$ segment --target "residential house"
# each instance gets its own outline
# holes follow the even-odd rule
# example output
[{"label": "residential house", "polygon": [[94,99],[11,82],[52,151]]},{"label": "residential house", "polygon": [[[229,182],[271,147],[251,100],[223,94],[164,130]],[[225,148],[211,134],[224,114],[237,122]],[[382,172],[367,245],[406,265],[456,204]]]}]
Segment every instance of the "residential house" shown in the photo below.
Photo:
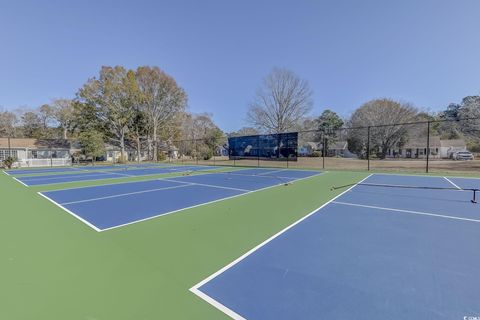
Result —
[{"label": "residential house", "polygon": [[464,151],[467,150],[467,146],[465,141],[462,139],[451,139],[449,140],[441,140],[440,143],[440,157],[443,158],[451,158],[453,153],[460,151]]},{"label": "residential house", "polygon": [[[113,145],[109,144],[105,144],[105,155],[99,158],[101,158],[106,161],[113,162],[117,162],[120,160],[121,156],[121,151],[120,147]],[[126,160],[129,161],[138,161],[137,156],[137,150],[134,148],[130,146],[126,145],[125,148],[125,152]],[[148,156],[148,152],[142,149],[140,153],[140,161],[144,161],[147,160]]]},{"label": "residential house", "polygon": [[67,165],[71,163],[70,149],[71,149],[70,141],[62,139],[43,139],[21,138],[0,138],[0,161],[5,160],[8,156],[17,159],[16,166],[24,167],[35,166]]},{"label": "residential house", "polygon": [[298,156],[310,156],[315,152],[321,152],[321,146],[319,143],[315,142],[304,142],[298,149]]},{"label": "residential house", "polygon": [[217,156],[228,156],[228,148],[225,146],[217,146],[215,149],[214,155]]},{"label": "residential house", "polygon": [[453,140],[447,139],[442,139],[438,136],[431,136],[428,142],[426,137],[422,137],[412,138],[403,146],[396,148],[387,149],[387,158],[407,158],[422,159],[427,157],[427,145],[429,145],[429,152],[430,150],[429,159],[442,159],[451,158],[452,153],[459,151],[466,150],[466,144],[464,140],[458,139]]},{"label": "residential house", "polygon": [[326,156],[331,157],[345,157],[349,154],[347,141],[335,141],[337,142],[332,142],[328,144],[327,145],[327,151]]},{"label": "residential house", "polygon": [[[340,157],[353,158],[358,157],[354,154],[348,150],[348,142],[343,140],[341,141],[337,141],[328,143],[327,148],[326,157]],[[321,155],[323,151],[323,142],[305,142],[302,146],[298,148],[298,156],[311,156],[315,152]]]}]

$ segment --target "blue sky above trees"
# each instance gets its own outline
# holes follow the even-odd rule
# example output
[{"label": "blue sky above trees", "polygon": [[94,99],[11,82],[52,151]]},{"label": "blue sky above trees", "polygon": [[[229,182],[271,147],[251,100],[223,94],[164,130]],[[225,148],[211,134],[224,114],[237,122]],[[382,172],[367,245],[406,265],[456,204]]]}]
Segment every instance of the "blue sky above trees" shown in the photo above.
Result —
[{"label": "blue sky above trees", "polygon": [[480,2],[476,0],[449,1],[427,0],[384,1],[378,0],[354,1],[217,1],[123,1],[84,1],[80,2],[38,1],[4,2],[0,6],[0,106],[10,109],[21,107],[37,107],[53,98],[71,98],[88,78],[95,76],[102,65],[122,65],[129,69],[142,65],[156,65],[172,75],[188,94],[190,112],[210,112],[222,130],[233,131],[245,125],[247,108],[262,80],[274,67],[288,68],[309,82],[314,92],[314,106],[312,114],[317,115],[327,107],[345,117],[366,101],[380,97],[388,97],[409,102],[432,111],[445,109],[450,102],[460,102],[464,96],[480,94],[480,44],[478,40]]}]

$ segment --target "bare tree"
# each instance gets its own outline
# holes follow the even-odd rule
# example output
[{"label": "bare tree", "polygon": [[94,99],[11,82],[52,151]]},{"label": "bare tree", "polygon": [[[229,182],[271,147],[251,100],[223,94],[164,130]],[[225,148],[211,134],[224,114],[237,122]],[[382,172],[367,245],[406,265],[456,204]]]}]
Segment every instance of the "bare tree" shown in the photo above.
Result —
[{"label": "bare tree", "polygon": [[247,118],[250,123],[259,129],[271,133],[279,133],[288,131],[293,129],[297,124],[311,109],[313,104],[312,97],[312,92],[307,81],[299,78],[296,74],[288,70],[275,68],[264,80],[263,86],[258,89],[253,103],[250,104]]},{"label": "bare tree", "polygon": [[213,120],[211,114],[205,113],[200,114],[185,114],[182,123],[182,136],[185,142],[180,151],[187,155],[195,157],[199,156],[206,160],[213,156],[216,148],[222,145],[222,141],[224,140],[224,134],[215,124]]},{"label": "bare tree", "polygon": [[157,67],[146,67],[139,67],[136,72],[136,77],[142,100],[142,110],[145,114],[150,129],[153,142],[153,150],[154,158],[157,159],[158,153],[158,140],[159,132],[162,128],[167,127],[171,124],[179,113],[185,110],[187,102],[187,96],[184,90],[178,86],[175,80]]},{"label": "bare tree", "polygon": [[33,111],[25,111],[21,116],[21,121],[23,133],[24,136],[28,138],[41,138],[42,136],[42,132],[43,124],[42,120],[38,114],[39,113],[37,113]]},{"label": "bare tree", "polygon": [[228,134],[229,137],[246,136],[254,135],[258,135],[259,133],[259,132],[256,128],[250,127],[243,127],[237,131],[232,132]]},{"label": "bare tree", "polygon": [[[400,144],[404,144],[408,138],[407,131],[408,125],[401,125],[401,123],[409,122],[415,119],[418,112],[411,104],[398,102],[393,100],[384,98],[372,100],[364,104],[360,107],[352,114],[349,125],[352,127],[372,127],[370,131],[370,150],[376,150],[380,158],[384,158],[388,149]],[[351,130],[349,138],[349,150],[358,154],[365,154],[365,148],[367,144],[367,130]],[[381,125],[381,127],[374,127]]]},{"label": "bare tree", "polygon": [[4,112],[0,112],[0,136],[15,137],[16,127],[18,120],[16,114],[12,112],[6,111],[2,111]]},{"label": "bare tree", "polygon": [[66,99],[54,99],[51,104],[53,109],[55,119],[58,123],[63,133],[63,139],[68,139],[68,132],[74,131],[75,123],[74,110],[72,100]]},{"label": "bare tree", "polygon": [[51,106],[47,104],[42,104],[38,109],[38,114],[41,120],[42,124],[42,129],[44,132],[44,136],[48,130],[48,128],[52,126],[52,122],[55,118],[54,117],[54,110]]}]

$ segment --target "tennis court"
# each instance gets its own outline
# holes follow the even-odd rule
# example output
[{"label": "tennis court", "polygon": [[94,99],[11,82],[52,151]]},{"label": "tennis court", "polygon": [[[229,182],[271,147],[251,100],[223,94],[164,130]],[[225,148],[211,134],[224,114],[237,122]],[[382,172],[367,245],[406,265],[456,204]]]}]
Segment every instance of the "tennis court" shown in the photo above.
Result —
[{"label": "tennis court", "polygon": [[480,241],[480,205],[472,203],[473,191],[460,189],[480,189],[480,179],[409,176],[376,174],[368,177],[359,184],[352,186],[340,195],[259,245],[190,289],[194,293],[229,316],[236,319],[446,319],[462,319],[480,315],[480,255],[478,249]]},{"label": "tennis court", "polygon": [[[103,231],[138,222],[190,208],[250,193],[256,191],[292,182],[320,174],[318,171],[275,169],[265,169],[258,168],[238,170],[229,172],[207,173],[196,175],[181,176],[154,180],[59,190],[39,193],[97,231]],[[27,180],[22,182],[37,184],[44,183],[45,179],[55,179],[52,181],[78,181],[83,178],[90,180],[97,178],[111,177],[112,173],[99,173],[74,177],[70,175],[36,180]],[[129,176],[133,171],[137,175],[147,172],[163,173],[178,172],[188,170],[197,171],[204,170],[205,167],[192,166],[177,168],[137,170],[128,170]]]},{"label": "tennis court", "polygon": [[[198,166],[116,166],[103,170],[75,172],[36,170],[14,176],[1,175],[3,203],[11,206],[4,213],[3,233],[19,245],[6,247],[9,273],[17,276],[5,280],[10,288],[20,288],[14,295],[20,300],[24,293],[18,285],[28,268],[31,275],[30,280],[38,290],[27,298],[32,310],[11,309],[8,313],[42,314],[41,318],[49,318],[42,308],[51,299],[40,294],[47,283],[56,282],[53,294],[61,290],[93,307],[92,317],[124,319],[131,305],[142,306],[149,318],[254,319],[460,319],[480,315],[480,253],[480,204],[472,202],[475,190],[480,189],[480,178],[471,178],[340,172],[269,168],[241,168]],[[67,318],[78,305],[73,299],[56,296],[62,307],[57,318]],[[31,261],[39,261],[48,268],[30,271]],[[114,307],[105,307],[103,296],[111,296]],[[27,179],[22,183],[38,186],[30,189],[13,180]],[[68,182],[86,181],[80,188]],[[86,309],[80,308],[74,312],[84,317]],[[149,174],[170,174],[160,178]],[[112,178],[125,178],[120,181],[106,180]],[[112,270],[120,270],[111,277]]]},{"label": "tennis court", "polygon": [[93,168],[99,168],[92,172],[85,172],[79,171],[67,173],[63,173],[48,175],[36,175],[28,176],[23,175],[14,178],[26,186],[37,186],[44,185],[65,183],[85,181],[90,181],[108,179],[145,176],[151,175],[175,173],[180,173],[189,171],[212,170],[218,167],[196,166],[180,166],[168,166],[160,167],[152,166],[144,168],[140,168],[133,166],[126,166],[119,168],[113,165],[110,171],[103,167],[90,167]]},{"label": "tennis court", "polygon": [[138,163],[140,164],[116,165],[105,165],[91,166],[93,165],[85,166],[56,167],[50,168],[37,168],[17,169],[5,170],[4,172],[8,175],[14,176],[36,174],[46,174],[55,173],[74,172],[96,171],[105,170],[119,170],[131,168],[139,168],[158,167],[165,166],[165,164],[157,163]]}]

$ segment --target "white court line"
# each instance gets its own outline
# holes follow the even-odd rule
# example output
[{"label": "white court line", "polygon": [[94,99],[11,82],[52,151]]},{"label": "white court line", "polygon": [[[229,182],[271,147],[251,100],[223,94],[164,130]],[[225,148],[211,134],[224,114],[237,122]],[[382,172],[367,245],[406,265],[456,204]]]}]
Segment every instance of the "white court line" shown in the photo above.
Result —
[{"label": "white court line", "polygon": [[101,171],[99,172],[92,172],[92,174],[85,175],[83,174],[67,174],[67,176],[56,177],[42,176],[37,176],[24,179],[23,179],[25,182],[47,180],[56,180],[65,179],[69,177],[69,176],[76,177],[95,177],[96,175],[100,176],[105,174],[105,172]]},{"label": "white court line", "polygon": [[14,180],[22,184],[23,186],[28,187],[29,187],[29,186],[15,177],[12,177]]},{"label": "white court line", "polygon": [[[294,179],[292,180],[299,179],[294,177],[276,176],[269,176],[265,174],[270,174],[270,172],[268,173],[264,173],[263,175],[257,174],[249,174],[235,173],[243,170],[236,170],[238,171],[224,172],[215,172],[215,174],[224,174],[249,177],[257,178],[255,177],[270,179],[274,179],[278,178],[283,179]],[[311,171],[306,171],[309,172],[325,173],[328,171],[321,171],[309,170]]]},{"label": "white court line", "polygon": [[56,202],[43,194],[40,192],[38,192],[38,194],[57,206],[59,207],[68,213],[84,223],[98,232],[102,231],[101,229],[97,228],[97,227],[86,220],[82,218],[66,208]]},{"label": "white court line", "polygon": [[[116,177],[111,177],[113,178],[97,179],[81,180],[77,181],[61,182],[62,183],[86,182],[92,181],[113,180],[113,182],[103,183],[100,185],[93,185],[81,186],[77,187],[63,188],[56,190],[48,190],[44,192],[70,190],[87,188],[96,187],[101,187],[120,184],[134,183],[138,183],[156,180],[162,180],[165,178],[148,179],[143,180],[125,181],[115,181]],[[166,172],[164,173],[158,173],[148,174],[135,176],[133,177],[140,178],[154,176],[171,174],[176,173],[183,173],[181,172]],[[212,172],[207,172],[203,170],[195,171],[196,172],[201,172],[202,175],[207,174],[212,174]],[[35,187],[41,187],[47,185],[52,185],[53,183],[49,184],[45,184],[35,185]],[[213,172],[214,173],[226,173],[223,171]],[[199,173],[195,175],[200,175]]]},{"label": "white court line", "polygon": [[458,185],[453,182],[448,178],[446,177],[442,177],[456,188],[459,189],[461,189]]},{"label": "white court line", "polygon": [[[231,199],[237,197],[260,191],[265,190],[283,185],[283,183],[280,183],[260,189],[255,190],[246,192],[232,196],[219,199],[195,205],[164,213],[160,213],[156,215],[126,223],[103,229],[97,227],[85,220],[48,197],[41,192],[37,192],[59,207],[67,212],[88,225],[98,232],[101,232],[119,228],[130,225],[149,220],[168,215],[185,210],[194,208],[214,203]],[[324,173],[319,173],[314,175],[295,180],[292,182],[297,182],[303,180],[315,177],[323,174]],[[167,180],[165,179],[158,179],[161,180]],[[126,183],[132,183],[131,181]],[[60,189],[56,191],[61,191]]]},{"label": "white court line", "polygon": [[[429,174],[423,173],[400,173],[402,174],[397,173],[379,172],[375,172],[372,174],[379,175],[390,175],[397,176],[420,177],[443,178],[444,176],[438,174],[434,174],[428,173]],[[471,179],[473,179],[480,180],[480,177],[473,177],[457,176],[447,175],[451,178]]]},{"label": "white court line", "polygon": [[208,187],[223,189],[239,191],[244,192],[249,192],[254,190],[245,189],[230,187],[221,186],[208,184],[199,183],[193,182],[189,182],[176,180],[165,178],[167,179],[157,179],[159,180],[173,182],[181,183],[185,184],[201,186]]},{"label": "white court line", "polygon": [[261,176],[264,175],[268,175],[274,173],[281,172],[289,169],[281,169],[279,170],[269,171],[257,174],[257,175]]},{"label": "white court line", "polygon": [[114,198],[126,196],[139,194],[153,192],[157,191],[173,189],[191,186],[192,185],[180,185],[153,189],[140,191],[127,193],[113,195],[109,196],[94,198],[69,202],[61,203],[62,206],[65,205],[88,202],[97,201],[101,200]]},{"label": "white court line", "polygon": [[10,176],[11,176],[7,171],[3,170],[2,170],[5,175]]},{"label": "white court line", "polygon": [[[33,186],[38,187],[55,184],[72,183],[82,182],[97,181],[111,179],[117,179],[117,177],[105,177],[98,178],[103,174],[109,174],[112,172],[104,171],[88,171],[93,174],[91,175],[72,174],[71,177],[91,177],[92,179],[66,181],[64,181],[49,183],[43,183]],[[122,174],[125,176],[136,178],[152,176],[164,174],[170,174],[167,172],[163,173],[152,173],[140,175],[130,175]],[[60,190],[75,189],[93,187],[91,186],[82,186],[84,187],[65,188]],[[35,179],[31,178],[34,180],[27,180],[25,182],[47,180],[45,179]],[[64,176],[63,177],[51,178],[49,180],[68,178]],[[117,184],[119,183],[109,183],[101,185],[110,185]],[[139,181],[128,181],[131,182],[141,182]],[[44,176],[37,176],[34,178],[42,177]],[[119,182],[122,183],[129,183],[128,182]],[[97,173],[100,175],[93,175]],[[116,173],[120,176],[121,174]]]},{"label": "white court line", "polygon": [[334,201],[331,203],[337,204],[357,207],[361,207],[373,209],[389,211],[405,213],[418,215],[429,216],[448,219],[459,220],[464,221],[475,222],[480,223],[480,220],[465,218],[447,215],[436,214],[432,213],[416,211],[399,209],[382,207],[376,206],[367,205],[351,203],[338,201]]},{"label": "white court line", "polygon": [[95,171],[97,172],[109,174],[119,175],[121,176],[134,177],[134,175],[124,174],[126,173],[120,173],[112,171]]},{"label": "white court line", "polygon": [[[228,197],[223,198],[195,205],[164,213],[157,214],[157,215],[138,220],[123,224],[99,230],[101,231],[105,231],[114,229],[141,222],[168,215],[182,211],[194,208],[211,204],[218,202],[227,200],[242,196],[256,192],[265,190],[284,185],[283,183],[277,184],[260,189],[255,190]],[[297,182],[303,180],[311,178],[316,177],[324,173],[320,173],[315,175],[314,175],[295,180],[292,182]],[[160,179],[163,180],[165,179]]]},{"label": "white court line", "polygon": [[[293,223],[247,252],[238,258],[206,278],[195,285],[191,288],[189,290],[196,295],[235,320],[241,320],[246,319],[240,315],[206,294],[199,290],[199,288],[232,267],[252,254],[279,236],[319,211],[327,205],[344,194],[348,192],[353,189],[357,185],[354,185],[322,205],[302,218]],[[357,183],[361,183],[369,178],[373,174],[371,174]]]}]

